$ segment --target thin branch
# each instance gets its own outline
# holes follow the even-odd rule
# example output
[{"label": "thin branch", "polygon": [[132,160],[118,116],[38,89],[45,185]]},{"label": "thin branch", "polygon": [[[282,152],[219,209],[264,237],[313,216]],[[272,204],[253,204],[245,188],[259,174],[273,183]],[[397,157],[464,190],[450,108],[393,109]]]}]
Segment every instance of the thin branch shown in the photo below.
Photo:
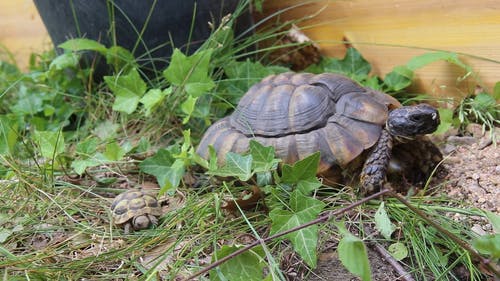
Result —
[{"label": "thin branch", "polygon": [[316,224],[322,223],[327,221],[334,217],[353,209],[354,208],[371,200],[390,192],[390,189],[384,189],[380,191],[355,202],[343,208],[334,211],[330,211],[314,220],[304,224],[279,233],[277,233],[264,239],[259,239],[244,247],[220,259],[194,274],[188,277],[186,280],[191,280],[205,273],[238,255],[243,253],[258,245],[263,244],[272,240],[276,238],[281,237],[285,235],[310,226]]},{"label": "thin branch", "polygon": [[374,246],[376,250],[394,269],[400,276],[401,280],[408,281],[414,281],[413,277],[402,267],[400,263],[391,256],[383,246],[378,243],[373,243]]}]

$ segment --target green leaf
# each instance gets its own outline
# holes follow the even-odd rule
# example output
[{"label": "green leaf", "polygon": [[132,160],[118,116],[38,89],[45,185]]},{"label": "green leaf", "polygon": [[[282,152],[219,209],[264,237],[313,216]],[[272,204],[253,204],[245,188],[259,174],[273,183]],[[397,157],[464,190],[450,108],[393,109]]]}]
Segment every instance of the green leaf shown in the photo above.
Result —
[{"label": "green leaf", "polygon": [[119,125],[109,120],[105,120],[97,125],[93,131],[92,133],[98,137],[100,139],[104,141],[113,138],[116,134],[117,129],[118,131]]},{"label": "green leaf", "polygon": [[109,76],[105,76],[104,79],[107,85],[110,89],[115,95],[115,100],[113,106],[113,110],[123,112],[129,114],[135,111],[139,102],[141,98],[144,94],[146,90],[146,83],[142,79],[136,69],[132,69],[127,75]]},{"label": "green leaf", "polygon": [[6,242],[8,238],[12,235],[13,231],[9,229],[3,228],[4,227],[0,228],[0,243],[2,243]]},{"label": "green leaf", "polygon": [[130,71],[133,67],[137,67],[134,57],[130,51],[120,46],[112,46],[107,50],[106,55],[106,59],[107,63],[113,66],[116,72],[126,72]]},{"label": "green leaf", "polygon": [[472,242],[472,245],[478,252],[482,254],[487,255],[494,259],[499,259],[500,257],[500,234],[493,234],[491,235],[484,235],[480,237],[475,238]]},{"label": "green leaf", "polygon": [[103,161],[93,158],[89,158],[85,159],[81,159],[75,160],[71,163],[71,166],[78,175],[82,175],[88,167],[94,167],[103,164]]},{"label": "green leaf", "polygon": [[247,92],[249,88],[260,81],[265,77],[274,73],[275,73],[271,68],[266,67],[259,62],[253,62],[248,59],[242,62],[236,61],[232,61],[224,66],[224,71],[228,79],[221,82],[221,86],[225,88],[230,92],[235,92],[239,96]]},{"label": "green leaf", "polygon": [[186,124],[189,120],[194,110],[196,102],[198,98],[196,97],[188,96],[186,100],[181,104],[181,111],[186,115],[183,119],[183,124]]},{"label": "green leaf", "polygon": [[209,75],[209,63],[212,53],[212,49],[200,51],[190,56],[185,56],[180,50],[175,49],[173,53],[171,62],[167,69],[163,73],[164,77],[172,84],[176,86],[184,86],[187,93],[194,97],[198,97],[213,88],[215,84]]},{"label": "green leaf", "polygon": [[105,152],[103,154],[106,159],[110,161],[117,161],[122,159],[125,154],[125,150],[115,141],[112,142],[106,145],[105,150]]},{"label": "green leaf", "polygon": [[14,148],[17,142],[18,136],[18,122],[14,116],[4,115],[0,115],[0,155],[4,155],[13,153]]},{"label": "green leaf", "polygon": [[453,123],[453,110],[445,108],[438,108],[438,110],[440,118],[440,123],[438,127],[435,132],[435,134],[441,134],[447,132],[452,125]]},{"label": "green leaf", "polygon": [[158,89],[152,89],[145,93],[145,95],[138,101],[144,105],[145,112],[145,116],[148,117],[153,109],[163,102],[164,98],[168,95],[172,93],[172,88],[170,87],[162,91],[162,90]]},{"label": "green leaf", "polygon": [[472,72],[471,67],[463,63],[458,57],[457,53],[442,51],[437,51],[439,52],[434,52],[422,54],[423,55],[413,57],[406,65],[410,70],[414,71],[417,69],[437,61],[446,61],[454,64],[464,69],[468,72]]},{"label": "green leaf", "polygon": [[497,214],[489,211],[484,210],[485,216],[486,216],[492,225],[493,229],[496,234],[500,234],[500,215]]},{"label": "green leaf", "polygon": [[402,90],[406,88],[411,85],[414,76],[414,72],[406,66],[395,66],[391,72],[385,75],[384,82],[387,88],[387,91],[392,91],[397,92]]},{"label": "green leaf", "polygon": [[172,154],[172,152],[166,149],[159,149],[155,155],[151,157],[144,160],[139,166],[141,171],[148,174],[155,176],[160,186],[160,194],[167,192],[172,193],[179,185],[181,179],[184,175],[185,171],[184,162],[180,159],[175,159]]},{"label": "green leaf", "polygon": [[275,159],[275,151],[274,147],[270,146],[266,147],[254,140],[250,140],[249,146],[250,148],[250,156],[251,154],[253,159],[252,164],[252,170],[256,173],[265,172],[276,169],[277,165],[280,161],[279,159]]},{"label": "green leaf", "polygon": [[59,70],[63,69],[76,67],[78,65],[80,57],[77,54],[73,53],[65,53],[63,54],[58,56],[51,62],[49,66],[49,70]]},{"label": "green leaf", "polygon": [[88,157],[92,155],[96,152],[98,143],[98,139],[94,137],[92,137],[78,143],[76,147],[76,153],[85,157]]},{"label": "green leaf", "polygon": [[[297,190],[296,190],[291,193],[289,206],[291,210],[273,209],[269,215],[272,221],[270,235],[285,231],[292,228],[303,224],[315,219],[325,206],[325,203],[310,197],[303,195],[303,193]],[[311,268],[315,268],[317,263],[317,252],[316,250],[318,238],[318,229],[317,225],[313,225],[288,234],[283,237],[291,241],[295,250]]]},{"label": "green leaf", "polygon": [[320,153],[316,152],[301,160],[292,165],[286,164],[283,167],[282,178],[283,182],[288,183],[297,183],[301,180],[307,180],[316,176],[317,169],[319,164],[320,157]]},{"label": "green leaf", "polygon": [[312,178],[301,180],[298,181],[297,186],[298,190],[302,192],[304,194],[309,194],[317,189],[322,186],[322,183],[315,177],[313,178]]},{"label": "green leaf", "polygon": [[362,56],[356,49],[351,47],[347,49],[346,55],[343,59],[331,58],[323,58],[319,65],[315,66],[312,70],[316,73],[327,72],[340,73],[348,76],[359,82],[368,78],[368,75],[371,70],[371,66]]},{"label": "green leaf", "polygon": [[400,242],[397,242],[392,244],[388,246],[388,251],[396,260],[400,261],[407,257],[408,255],[408,250],[406,246],[404,244]]},{"label": "green leaf", "polygon": [[384,238],[388,240],[390,239],[392,234],[395,229],[395,227],[391,222],[387,213],[384,206],[384,202],[381,202],[380,206],[376,212],[374,217],[375,221],[375,228],[381,233]]},{"label": "green leaf", "polygon": [[106,54],[107,50],[107,48],[102,44],[94,40],[83,38],[77,38],[75,39],[71,39],[59,45],[58,47],[66,50],[75,51],[83,51],[87,50],[92,51],[96,51],[102,54]]},{"label": "green leaf", "polygon": [[498,83],[495,83],[495,85],[493,89],[493,96],[495,100],[500,100],[500,82],[496,82]]},{"label": "green leaf", "polygon": [[247,181],[252,175],[251,169],[252,161],[252,155],[248,155],[244,156],[229,151],[226,155],[226,160],[224,166],[213,171],[209,171],[209,173],[217,176],[228,177],[238,177],[242,181]]},{"label": "green leaf", "polygon": [[35,131],[33,135],[33,139],[38,145],[40,149],[40,152],[43,157],[47,159],[51,159],[55,158],[59,154],[64,152],[65,148],[64,138],[62,132],[58,131],[59,132],[45,131]]},{"label": "green leaf", "polygon": [[339,255],[339,258],[343,265],[353,274],[360,277],[363,281],[367,281],[371,280],[371,271],[366,248],[362,240],[355,236],[350,233],[345,227],[342,223],[337,223],[336,225],[343,236],[339,242],[337,250]]},{"label": "green leaf", "polygon": [[[257,281],[261,281],[264,273],[263,271],[266,265],[264,258],[265,256],[261,246],[259,246],[234,257],[222,264],[217,268],[210,271],[210,280],[214,281],[217,280],[233,280],[237,281],[240,280],[244,281],[249,280],[249,281],[253,280]],[[212,256],[212,262],[227,256],[243,247],[240,246],[231,246],[223,245],[220,249],[215,251]]]},{"label": "green leaf", "polygon": [[491,96],[485,93],[480,93],[474,97],[473,102],[473,107],[478,111],[482,112],[486,112],[494,110],[496,103],[495,99]]}]

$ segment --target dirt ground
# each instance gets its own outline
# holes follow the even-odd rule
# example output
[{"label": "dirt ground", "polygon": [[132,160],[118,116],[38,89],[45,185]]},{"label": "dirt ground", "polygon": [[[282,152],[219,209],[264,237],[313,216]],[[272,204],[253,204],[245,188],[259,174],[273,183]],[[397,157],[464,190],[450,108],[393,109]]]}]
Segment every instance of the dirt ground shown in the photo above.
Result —
[{"label": "dirt ground", "polygon": [[[441,192],[461,203],[463,207],[475,207],[500,214],[500,144],[494,145],[491,140],[490,132],[483,133],[480,125],[472,124],[467,127],[466,134],[458,135],[456,130],[451,130],[445,134],[432,138],[439,147],[445,157],[443,164],[446,174],[442,180],[444,184]],[[333,251],[320,254],[317,269],[309,276],[308,281],[331,280],[360,280],[345,269],[337,258],[336,253]],[[372,271],[372,280],[414,280],[402,278],[382,256],[373,244],[367,248]],[[481,235],[492,232],[492,225],[483,220],[474,221],[472,230]],[[457,220],[471,219],[461,215],[457,214],[452,217]],[[496,141],[500,140],[500,128],[496,128]]]}]

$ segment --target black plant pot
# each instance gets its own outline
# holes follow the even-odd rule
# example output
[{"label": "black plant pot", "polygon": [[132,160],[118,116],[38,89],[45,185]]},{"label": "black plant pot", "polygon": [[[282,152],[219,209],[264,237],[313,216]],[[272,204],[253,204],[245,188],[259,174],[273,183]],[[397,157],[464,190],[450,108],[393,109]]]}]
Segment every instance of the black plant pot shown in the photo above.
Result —
[{"label": "black plant pot", "polygon": [[[116,44],[132,51],[134,56],[138,58],[143,70],[162,70],[166,65],[167,59],[171,54],[174,47],[189,53],[194,52],[211,33],[208,22],[217,24],[227,13],[233,13],[238,4],[239,0],[103,0],[34,0],[36,6],[53,42],[56,46],[69,39],[83,37],[99,41],[108,47]],[[238,18],[235,30],[236,34],[240,34],[252,26],[252,18],[248,11]],[[99,77],[108,72],[107,66],[102,62],[95,68],[95,75]],[[112,21],[114,21],[115,31],[112,32]]]}]

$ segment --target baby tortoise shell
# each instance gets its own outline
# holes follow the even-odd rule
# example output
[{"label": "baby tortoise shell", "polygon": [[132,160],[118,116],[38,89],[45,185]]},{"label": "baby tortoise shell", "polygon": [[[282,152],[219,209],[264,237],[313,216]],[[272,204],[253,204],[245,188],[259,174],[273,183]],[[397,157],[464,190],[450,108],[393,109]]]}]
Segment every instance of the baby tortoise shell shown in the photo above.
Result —
[{"label": "baby tortoise shell", "polygon": [[111,210],[113,215],[114,223],[119,226],[123,226],[125,233],[129,233],[131,229],[138,230],[147,228],[151,225],[156,225],[158,222],[157,216],[162,215],[162,209],[154,194],[152,193],[141,190],[129,190],[118,195],[114,200],[111,206]]},{"label": "baby tortoise shell", "polygon": [[380,186],[385,177],[393,147],[404,143],[403,147],[398,147],[395,151],[404,151],[408,148],[417,151],[413,146],[421,147],[426,157],[420,161],[421,155],[410,153],[396,153],[396,159],[401,155],[412,157],[399,162],[411,161],[417,163],[413,165],[398,165],[406,170],[417,169],[423,174],[427,174],[441,156],[437,148],[428,150],[433,144],[427,139],[420,136],[434,131],[439,123],[439,116],[436,110],[428,105],[421,105],[404,107],[394,98],[386,94],[362,87],[354,81],[344,76],[330,73],[325,73],[317,75],[309,73],[285,73],[269,76],[250,88],[248,92],[242,97],[234,113],[213,124],[205,133],[196,152],[206,159],[209,157],[208,146],[212,145],[217,153],[218,161],[222,163],[227,152],[243,153],[249,149],[249,141],[253,139],[266,146],[273,146],[277,157],[285,163],[293,163],[317,151],[321,153],[318,173],[337,180],[345,169],[357,169],[360,163],[364,163],[361,179],[365,193],[369,193]]}]

